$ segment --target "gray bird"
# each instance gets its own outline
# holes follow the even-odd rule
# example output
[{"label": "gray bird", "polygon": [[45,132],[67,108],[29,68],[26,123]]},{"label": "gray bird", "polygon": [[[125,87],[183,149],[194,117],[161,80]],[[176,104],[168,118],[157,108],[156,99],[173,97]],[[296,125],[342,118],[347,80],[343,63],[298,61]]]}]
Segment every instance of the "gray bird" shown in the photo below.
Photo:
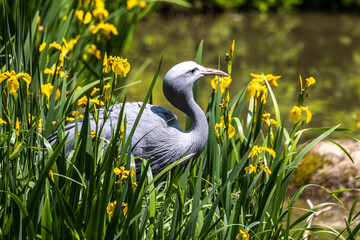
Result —
[{"label": "gray bird", "polygon": [[[171,111],[159,106],[147,104],[131,140],[132,146],[135,146],[132,152],[133,155],[147,159],[151,158],[151,167],[154,177],[169,165],[182,157],[194,153],[194,157],[198,156],[204,148],[208,138],[208,124],[205,114],[195,101],[193,97],[193,86],[196,81],[202,77],[212,75],[229,76],[225,72],[214,69],[206,68],[191,61],[186,61],[178,64],[171,68],[164,77],[163,86],[163,92],[167,100],[174,106],[186,114],[191,119],[191,128],[187,131],[183,131],[180,127],[176,117]],[[110,107],[109,118],[106,120],[103,131],[104,137],[109,140],[111,139],[111,129],[116,129],[117,120],[123,104],[118,104]],[[127,120],[126,124],[127,136],[132,127],[142,105],[142,103],[134,102],[132,103],[125,103],[124,114]],[[65,127],[65,134],[69,133],[68,140],[71,140],[66,146],[67,156],[73,148],[73,140],[76,135],[75,130],[75,124],[70,124]],[[90,116],[91,131],[96,129],[96,121]],[[98,114],[99,118],[99,127],[104,122],[102,109]],[[136,162],[136,172],[140,173],[141,162]],[[56,140],[56,133],[48,139],[53,144]],[[81,130],[82,120],[78,121],[78,129]],[[104,149],[107,147],[107,143],[105,143]]]}]

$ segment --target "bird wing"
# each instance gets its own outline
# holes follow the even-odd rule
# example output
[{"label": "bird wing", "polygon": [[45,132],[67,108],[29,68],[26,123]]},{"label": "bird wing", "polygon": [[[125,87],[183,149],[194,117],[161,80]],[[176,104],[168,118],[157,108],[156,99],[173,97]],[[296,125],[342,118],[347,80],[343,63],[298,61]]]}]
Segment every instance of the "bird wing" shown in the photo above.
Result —
[{"label": "bird wing", "polygon": [[[176,117],[171,111],[159,106],[155,106],[147,104],[141,117],[140,121],[132,139],[133,146],[135,146],[132,152],[135,156],[141,157],[147,159],[151,159],[151,168],[154,175],[156,175],[167,166],[179,159],[185,155],[190,154],[192,150],[190,141],[188,138],[188,134],[181,130]],[[140,164],[138,161],[137,166],[137,173],[140,169]],[[127,121],[129,125],[130,116],[136,117],[130,114]]]},{"label": "bird wing", "polygon": [[[140,120],[132,137],[131,142],[133,148],[132,153],[133,155],[147,159],[151,159],[151,168],[155,176],[167,166],[184,156],[191,153],[191,144],[186,133],[180,129],[176,116],[171,111],[159,106],[147,104],[141,116]],[[117,126],[118,120],[122,106],[122,104],[118,104],[110,107],[103,129],[100,135],[108,140],[112,137]],[[132,128],[141,108],[142,103],[134,102],[132,103],[126,103],[123,118],[126,116],[126,137],[128,138]],[[65,126],[65,135],[68,135],[66,147],[66,156],[74,149],[74,140],[77,135],[75,132],[75,122]],[[99,120],[99,127],[104,123],[103,108],[98,112]],[[90,117],[90,127],[92,131],[96,131],[96,123],[92,115]],[[53,133],[48,139],[51,144],[55,143],[57,137],[57,133]],[[136,165],[136,171],[140,174],[141,162],[137,160]],[[82,119],[77,122],[79,132],[82,126]],[[108,145],[108,141],[104,141],[104,152]]]},{"label": "bird wing", "polygon": [[[176,117],[171,111],[160,106],[156,106],[149,104],[147,104],[141,116],[140,120],[132,138],[132,146],[135,146],[133,153],[136,156],[145,157],[150,155],[147,153],[155,154],[156,149],[164,148],[167,142],[176,135],[179,131],[182,132]],[[110,140],[116,127],[122,106],[122,104],[118,104],[111,106],[108,112],[109,115],[105,122],[101,135]],[[142,103],[138,102],[134,102],[130,103],[125,103],[124,116],[126,115],[127,122],[126,123],[126,135],[128,137],[131,130],[139,113]],[[66,149],[67,155],[74,147],[74,138],[78,135],[75,132],[75,123],[72,123],[65,126],[65,135],[69,134],[67,141]],[[101,108],[98,114],[99,118],[99,127],[104,123],[104,110]],[[92,131],[96,131],[96,123],[92,115],[90,117],[90,127]],[[55,131],[48,139],[51,144],[54,144],[57,138],[57,134]],[[83,123],[81,118],[77,123],[78,127],[78,131],[80,131]],[[108,145],[106,141],[104,144],[104,149]],[[150,149],[154,149],[151,152]]]}]

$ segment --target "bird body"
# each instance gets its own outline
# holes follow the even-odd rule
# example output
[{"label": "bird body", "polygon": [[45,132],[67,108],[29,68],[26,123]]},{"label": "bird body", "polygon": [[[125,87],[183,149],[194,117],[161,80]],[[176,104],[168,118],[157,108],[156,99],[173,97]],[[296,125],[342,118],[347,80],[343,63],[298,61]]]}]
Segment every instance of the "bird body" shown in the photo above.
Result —
[{"label": "bird body", "polygon": [[[206,117],[202,109],[198,106],[193,98],[193,85],[199,78],[209,75],[217,75],[228,76],[227,74],[219,70],[205,68],[193,62],[184,62],[174,66],[165,76],[163,84],[163,92],[168,101],[174,106],[186,114],[191,119],[191,128],[187,131],[183,131],[180,127],[176,117],[171,111],[159,106],[147,104],[142,114],[131,141],[133,148],[132,154],[139,157],[147,159],[151,158],[151,168],[154,175],[156,175],[169,165],[184,156],[191,154],[199,155],[202,151],[206,144],[208,136],[208,125]],[[122,104],[118,104],[110,107],[108,112],[109,116],[106,120],[103,131],[102,136],[110,141],[112,134],[112,129],[116,129],[119,115],[122,108]],[[134,102],[132,103],[125,103],[124,114],[126,120],[127,138],[143,103]],[[75,136],[75,124],[70,124],[65,127],[65,132],[69,134],[68,140],[73,140]],[[66,146],[66,151],[68,155],[73,148],[74,142],[70,141]],[[98,112],[99,120],[99,126],[103,125],[103,110]],[[90,120],[91,130],[96,130],[96,123],[91,115]],[[140,170],[141,162],[136,162],[137,174]],[[78,121],[78,129],[81,129],[82,120]],[[50,142],[56,140],[55,135]],[[107,148],[107,142],[103,145]]]}]

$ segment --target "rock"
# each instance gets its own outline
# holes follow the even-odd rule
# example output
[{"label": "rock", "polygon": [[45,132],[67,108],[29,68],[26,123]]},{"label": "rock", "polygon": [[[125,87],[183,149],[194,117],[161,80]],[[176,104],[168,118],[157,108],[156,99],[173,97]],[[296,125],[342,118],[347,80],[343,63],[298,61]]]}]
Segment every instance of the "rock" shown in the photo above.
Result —
[{"label": "rock", "polygon": [[[360,142],[349,140],[336,140],[336,142],[346,149],[353,159],[354,164],[344,152],[343,150],[333,143],[328,141],[323,141],[315,145],[303,159],[301,160],[299,165],[293,176],[293,183],[298,187],[305,184],[311,184],[309,183],[320,185],[332,191],[341,189],[354,188],[360,189],[360,180],[355,179],[360,176]],[[359,197],[359,191],[349,191],[343,193],[343,197]]]}]

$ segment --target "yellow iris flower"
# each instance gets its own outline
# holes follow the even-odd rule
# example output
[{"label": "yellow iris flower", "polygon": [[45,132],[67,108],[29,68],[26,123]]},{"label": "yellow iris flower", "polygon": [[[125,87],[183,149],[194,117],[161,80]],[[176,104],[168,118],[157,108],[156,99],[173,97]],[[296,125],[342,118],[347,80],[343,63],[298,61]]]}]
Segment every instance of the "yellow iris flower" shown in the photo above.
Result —
[{"label": "yellow iris flower", "polygon": [[260,102],[261,100],[265,105],[266,101],[267,87],[265,80],[270,84],[275,85],[273,86],[278,86],[277,80],[282,77],[280,76],[275,76],[271,74],[266,74],[265,76],[261,74],[256,74],[252,73],[250,74],[253,78],[250,83],[247,90],[248,92],[248,100],[252,97],[256,98],[255,99],[255,108],[257,104],[257,98],[261,97],[260,98]]},{"label": "yellow iris flower", "polygon": [[108,17],[109,13],[108,12],[105,8],[105,4],[104,0],[95,0],[95,8],[92,12],[93,16],[99,20],[99,22],[102,22],[103,19]]},{"label": "yellow iris flower", "polygon": [[100,90],[100,88],[97,88],[95,86],[90,94],[92,96],[97,92],[101,91]]},{"label": "yellow iris flower", "polygon": [[[28,123],[30,124],[35,118],[35,116],[31,116],[30,112],[28,115]],[[35,124],[35,122],[34,122],[32,126],[36,125]]]},{"label": "yellow iris flower", "polygon": [[0,119],[0,125],[5,124],[6,125],[8,123],[1,118]]},{"label": "yellow iris flower", "polygon": [[51,83],[46,83],[48,84],[41,84],[41,93],[42,95],[46,95],[47,98],[50,99],[50,97],[53,91],[54,87]]},{"label": "yellow iris flower", "polygon": [[99,20],[99,22],[102,22],[103,18],[107,18],[109,14],[107,10],[105,8],[105,0],[95,0],[95,8],[92,12],[93,16]]},{"label": "yellow iris flower", "polygon": [[98,49],[97,48],[95,44],[91,44],[89,50],[88,48],[88,53],[95,56],[96,58],[100,60],[101,58],[101,51]]},{"label": "yellow iris flower", "polygon": [[74,14],[78,19],[79,20],[82,22],[83,20],[84,11],[82,10],[75,10]]},{"label": "yellow iris flower", "polygon": [[255,173],[256,173],[257,167],[252,164],[251,163],[249,167],[245,167],[245,170],[246,174],[250,174],[254,172]]},{"label": "yellow iris flower", "polygon": [[264,114],[263,115],[262,120],[262,124],[263,122],[267,122],[265,123],[269,126],[278,124],[277,123],[276,120],[272,119],[271,120],[271,115],[270,113],[266,113]]},{"label": "yellow iris flower", "polygon": [[274,150],[266,147],[262,147],[257,145],[254,145],[248,157],[248,158],[253,157],[257,154],[261,153],[262,151],[266,151],[275,158],[276,155],[275,154]]},{"label": "yellow iris flower", "polygon": [[110,202],[107,207],[106,210],[110,217],[112,217],[115,209],[116,205],[117,202],[115,200],[114,202]]},{"label": "yellow iris flower", "polygon": [[74,117],[68,117],[67,116],[66,121],[74,122],[75,120],[76,115],[78,115],[78,119],[77,117],[78,120],[83,118],[84,116],[83,114],[79,114],[79,111],[72,111],[71,115]]},{"label": "yellow iris flower", "polygon": [[122,166],[123,167],[117,168],[115,168],[114,171],[115,175],[121,175],[120,179],[116,182],[119,184],[123,181],[122,180],[127,178],[130,173],[130,171],[124,169],[126,168]]},{"label": "yellow iris flower", "polygon": [[[219,138],[220,138],[219,128],[221,129],[225,129],[226,127],[225,121],[224,120],[224,116],[222,116],[220,122],[215,124],[215,129],[216,137]],[[234,136],[236,132],[235,128],[231,125],[231,121],[232,119],[230,114],[228,117],[228,130],[227,128],[228,134],[228,138],[230,139]]]},{"label": "yellow iris flower", "polygon": [[125,166],[124,168],[123,166],[119,168],[115,168],[114,171],[115,175],[120,175],[118,174],[125,175],[129,175],[130,171],[125,170]]},{"label": "yellow iris flower", "polygon": [[211,85],[212,87],[215,91],[216,93],[218,90],[218,84],[220,87],[220,92],[221,94],[226,90],[224,89],[228,88],[232,81],[231,77],[230,76],[228,77],[223,76],[219,78],[220,77],[216,76],[211,80]]},{"label": "yellow iris flower", "polygon": [[127,203],[125,203],[123,201],[122,205],[124,207],[123,210],[123,212],[126,219],[127,217],[128,206]]},{"label": "yellow iris flower", "polygon": [[56,42],[54,42],[49,45],[49,49],[54,48],[61,51],[59,58],[60,62],[61,67],[62,66],[64,65],[64,61],[67,57],[68,52],[72,50],[80,38],[80,35],[77,35],[77,37],[73,39],[72,37],[68,43],[64,37],[62,40],[63,45],[61,45]]},{"label": "yellow iris flower", "polygon": [[12,94],[16,93],[19,88],[19,84],[18,79],[21,78],[26,82],[27,86],[28,89],[32,80],[29,74],[27,73],[21,72],[17,74],[12,70],[11,72],[7,71],[0,74],[0,83],[6,79],[8,79],[7,82],[7,90]]},{"label": "yellow iris flower", "polygon": [[116,167],[113,171],[114,171],[115,175],[119,175],[121,172],[121,170],[120,169]]},{"label": "yellow iris flower", "polygon": [[54,41],[54,42],[49,44],[49,49],[54,48],[58,50],[61,50],[61,45]]},{"label": "yellow iris flower", "polygon": [[11,93],[9,94],[13,94],[16,93],[19,87],[19,83],[16,78],[9,78],[7,82],[7,90]]},{"label": "yellow iris flower", "polygon": [[103,62],[103,68],[102,70],[103,74],[106,74],[110,72],[111,69],[115,74],[121,75],[122,73],[125,78],[128,72],[129,72],[131,67],[127,60],[128,59],[122,59],[124,58],[109,56],[111,57],[107,58],[107,54],[105,51]]},{"label": "yellow iris flower", "polygon": [[100,30],[104,35],[109,36],[110,34],[111,33],[115,35],[118,35],[118,32],[116,28],[113,24],[100,22],[97,26],[93,26],[95,25],[90,26],[89,31],[93,34],[97,34]]},{"label": "yellow iris flower", "polygon": [[104,106],[104,102],[98,99],[90,99],[90,101],[88,102],[96,104],[97,105]]},{"label": "yellow iris flower", "polygon": [[141,0],[127,0],[127,9],[129,10],[133,8],[138,5],[142,8],[144,8],[148,5],[147,4],[145,1]]},{"label": "yellow iris flower", "polygon": [[87,101],[87,98],[88,97],[85,96],[81,97],[77,102],[77,104],[78,106],[82,105],[86,105]]},{"label": "yellow iris flower", "polygon": [[256,98],[255,99],[255,105],[256,103],[256,99],[260,97],[261,99],[260,101],[264,102],[265,105],[266,101],[266,97],[267,89],[266,85],[261,84],[260,82],[256,80],[252,80],[249,85],[247,89],[248,93],[248,99],[250,99],[252,97]]},{"label": "yellow iris flower", "polygon": [[299,122],[302,115],[302,112],[305,111],[306,113],[306,123],[310,122],[311,118],[312,118],[312,114],[308,108],[308,106],[304,107],[295,106],[291,109],[290,114],[292,119],[294,123],[295,124]]},{"label": "yellow iris flower", "polygon": [[249,232],[248,234],[249,230],[248,228],[245,233],[244,231],[240,229],[239,233],[237,234],[236,239],[240,238],[240,240],[248,240],[250,237]]},{"label": "yellow iris flower", "polygon": [[[77,43],[81,36],[82,35],[78,35],[74,38],[72,38],[66,43],[67,45],[68,52],[69,51],[73,50],[73,49]],[[64,41],[67,42],[66,41],[63,37],[63,43]]]},{"label": "yellow iris flower", "polygon": [[270,171],[269,167],[265,167],[264,170],[264,172],[270,175],[271,175],[271,169]]},{"label": "yellow iris flower", "polygon": [[90,136],[91,134],[91,138],[93,138],[97,136],[97,135],[96,131],[91,131]]},{"label": "yellow iris flower", "polygon": [[134,170],[133,171],[133,167],[131,167],[130,172],[131,181],[133,182],[134,178],[134,177],[136,174]]},{"label": "yellow iris flower", "polygon": [[54,75],[55,73],[61,77],[68,77],[69,75],[70,74],[66,73],[65,72],[61,66],[57,66],[57,68],[55,64],[50,68],[51,69],[47,68],[44,70],[44,74],[49,74]]},{"label": "yellow iris flower", "polygon": [[86,25],[87,24],[91,22],[92,18],[92,16],[90,12],[86,12],[84,16],[84,11],[82,10],[76,10],[74,14],[75,14],[75,15],[78,19],[81,22]]},{"label": "yellow iris flower", "polygon": [[126,75],[130,70],[130,65],[127,61],[127,59],[125,59],[118,57],[111,57],[110,56],[109,61],[112,62],[111,66],[114,73],[119,75],[123,74],[124,77],[126,77]]},{"label": "yellow iris flower", "polygon": [[97,8],[92,11],[94,17],[100,20],[100,21],[104,18],[108,17],[109,13],[108,12],[105,8]]},{"label": "yellow iris flower", "polygon": [[103,93],[104,95],[106,100],[110,100],[111,97],[109,88],[112,86],[108,83],[104,86]]},{"label": "yellow iris flower", "polygon": [[261,74],[257,74],[251,73],[250,75],[253,77],[262,84],[266,85],[265,80],[266,78],[266,81],[270,84],[271,84],[277,87],[278,85],[277,80],[281,78],[281,76],[275,76],[271,74],[266,74],[265,76]]},{"label": "yellow iris flower", "polygon": [[[41,134],[43,129],[43,126],[42,121],[44,121],[40,118],[38,122],[38,133]],[[28,117],[28,121],[29,125],[33,120],[34,122],[35,116],[32,116],[29,112]],[[35,125],[35,121],[32,125],[33,126]]]},{"label": "yellow iris flower", "polygon": [[316,81],[315,80],[313,77],[309,77],[311,78],[306,78],[306,88],[307,88],[312,85],[315,84]]}]

